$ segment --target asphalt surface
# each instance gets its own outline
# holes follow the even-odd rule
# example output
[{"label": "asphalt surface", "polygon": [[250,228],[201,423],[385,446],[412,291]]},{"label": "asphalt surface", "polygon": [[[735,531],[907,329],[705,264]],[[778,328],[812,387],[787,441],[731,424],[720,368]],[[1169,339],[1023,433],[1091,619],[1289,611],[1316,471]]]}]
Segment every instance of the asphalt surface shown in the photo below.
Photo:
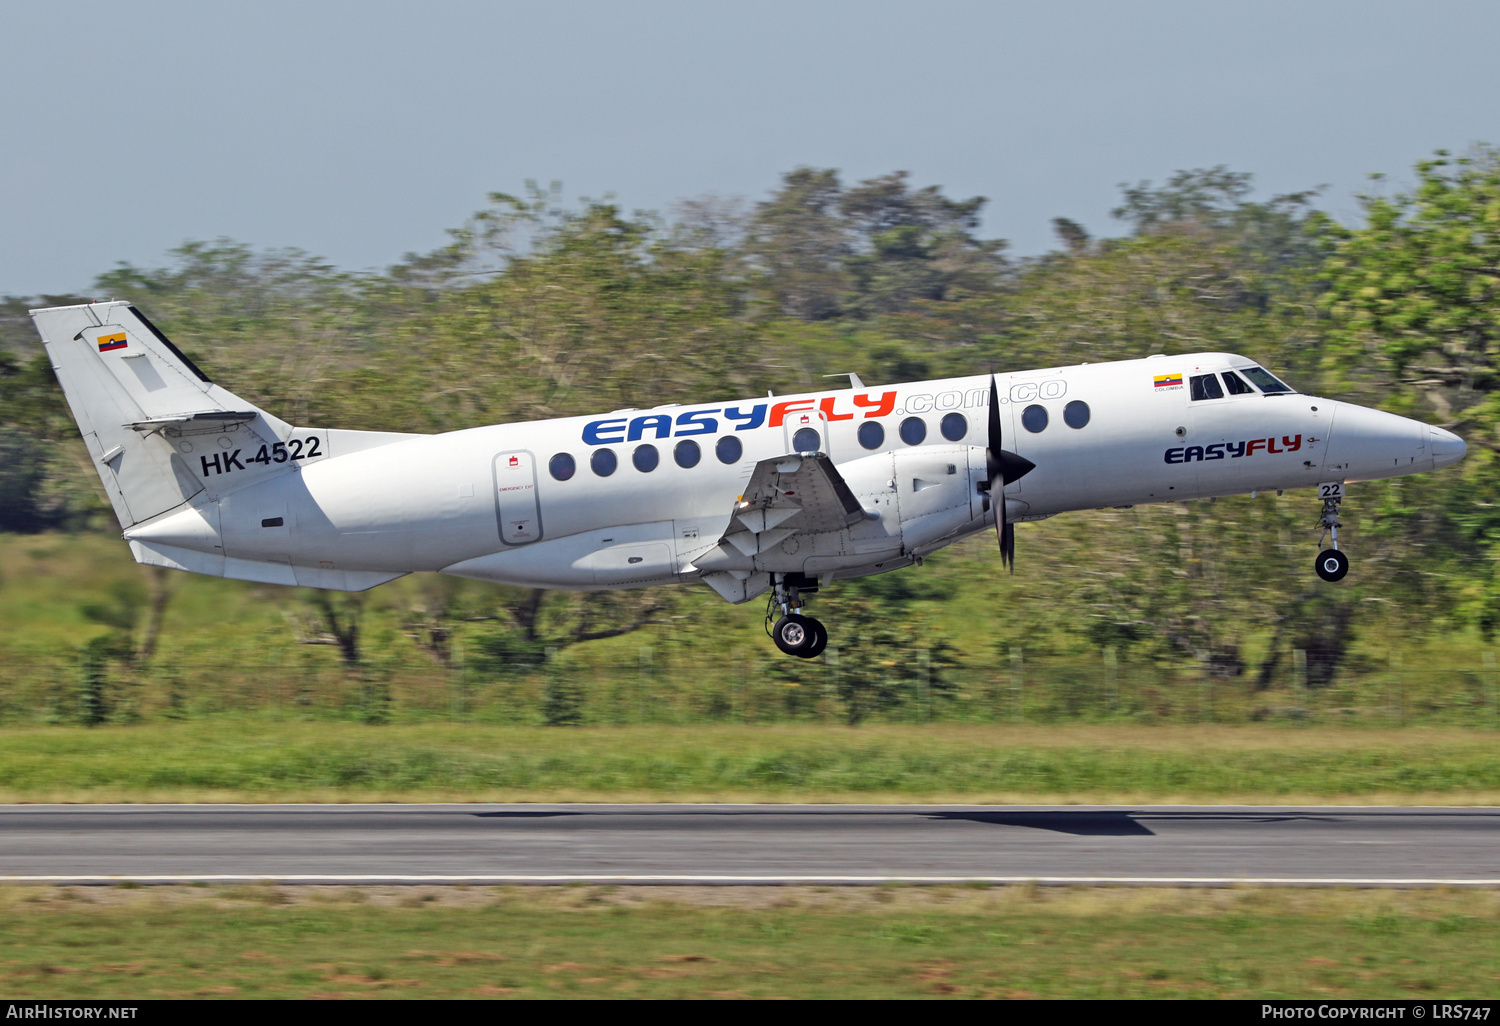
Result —
[{"label": "asphalt surface", "polygon": [[0,881],[104,882],[269,879],[290,882],[380,882],[836,883],[983,881],[1004,882],[1231,885],[1236,883],[1500,886],[1500,808],[1055,807],[702,805],[335,805],[141,806],[0,805]]}]

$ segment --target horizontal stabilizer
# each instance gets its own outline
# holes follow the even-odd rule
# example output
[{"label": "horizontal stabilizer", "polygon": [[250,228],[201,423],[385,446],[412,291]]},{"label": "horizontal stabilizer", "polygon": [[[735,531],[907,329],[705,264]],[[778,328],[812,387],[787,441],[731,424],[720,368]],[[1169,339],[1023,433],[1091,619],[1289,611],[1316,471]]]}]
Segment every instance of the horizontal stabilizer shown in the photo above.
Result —
[{"label": "horizontal stabilizer", "polygon": [[242,411],[210,410],[153,418],[133,423],[131,427],[141,432],[158,430],[170,426],[201,425],[221,427],[254,421],[260,414],[260,410]]}]

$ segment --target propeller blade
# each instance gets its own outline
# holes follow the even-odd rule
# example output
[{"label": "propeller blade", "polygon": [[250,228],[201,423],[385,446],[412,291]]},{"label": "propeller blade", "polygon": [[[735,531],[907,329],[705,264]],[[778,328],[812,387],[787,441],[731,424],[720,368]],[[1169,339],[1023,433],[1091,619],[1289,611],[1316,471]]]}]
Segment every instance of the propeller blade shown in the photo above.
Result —
[{"label": "propeller blade", "polygon": [[995,510],[997,535],[1003,565],[1014,571],[1015,536],[1013,525],[1008,522],[1003,488],[1035,468],[1035,464],[1016,453],[1005,450],[1003,446],[1003,428],[999,408],[997,382],[992,372],[988,416],[987,463],[990,501]]},{"label": "propeller blade", "polygon": [[987,452],[988,476],[993,480],[999,471],[999,454],[1003,448],[1002,424],[998,407],[998,388],[994,375],[991,374],[988,416]]},{"label": "propeller blade", "polygon": [[1002,565],[1010,565],[1013,573],[1013,551],[1011,564],[1007,564],[1007,531],[1010,527],[1006,520],[1004,489],[1004,468],[998,455],[1002,452],[1003,434],[998,405],[998,390],[996,381],[992,373],[989,401],[987,446],[986,453],[990,502],[995,511],[997,538],[1001,553]]},{"label": "propeller blade", "polygon": [[998,407],[998,387],[992,374],[989,406],[987,452],[987,470],[992,481],[998,474],[1005,484],[1010,484],[1029,473],[1036,465],[1031,461],[1014,452],[1005,450],[1003,446],[1003,429]]}]

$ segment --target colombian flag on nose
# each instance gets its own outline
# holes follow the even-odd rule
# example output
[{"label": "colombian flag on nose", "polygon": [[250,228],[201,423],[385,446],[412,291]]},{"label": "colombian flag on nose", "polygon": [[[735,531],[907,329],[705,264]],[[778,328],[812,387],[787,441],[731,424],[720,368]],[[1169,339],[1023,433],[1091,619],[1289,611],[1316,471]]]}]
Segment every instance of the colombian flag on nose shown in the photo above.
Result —
[{"label": "colombian flag on nose", "polygon": [[1170,374],[1154,376],[1154,388],[1175,387],[1180,387],[1183,383],[1182,375],[1178,373],[1176,374]]},{"label": "colombian flag on nose", "polygon": [[99,353],[127,347],[127,336],[125,332],[120,332],[113,334],[100,336],[97,341]]}]

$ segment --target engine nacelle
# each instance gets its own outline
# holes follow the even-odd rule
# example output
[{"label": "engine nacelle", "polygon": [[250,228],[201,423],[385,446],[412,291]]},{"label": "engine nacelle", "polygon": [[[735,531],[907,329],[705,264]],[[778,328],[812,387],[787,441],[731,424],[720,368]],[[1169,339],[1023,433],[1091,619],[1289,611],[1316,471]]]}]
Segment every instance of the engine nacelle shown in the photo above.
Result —
[{"label": "engine nacelle", "polygon": [[920,555],[959,534],[976,529],[987,521],[987,497],[978,487],[987,475],[985,449],[966,445],[946,445],[874,454],[836,466],[865,515],[842,529],[814,532],[793,529],[765,545],[748,534],[736,534],[716,549],[693,560],[697,568],[707,574],[729,574],[744,582],[751,574],[802,573],[813,576],[864,571]]},{"label": "engine nacelle", "polygon": [[812,575],[866,568],[886,561],[918,555],[935,543],[984,522],[987,498],[977,485],[987,477],[984,448],[947,444],[876,454],[838,465],[837,469],[866,512],[866,519],[834,534],[803,539],[800,548],[806,554],[800,567],[759,566],[772,572],[795,568]]},{"label": "engine nacelle", "polygon": [[909,553],[925,549],[935,542],[949,537],[984,519],[988,497],[979,489],[979,483],[986,480],[986,456],[983,447],[955,446],[945,451],[946,447],[897,451],[895,455],[901,511],[902,540]]}]

